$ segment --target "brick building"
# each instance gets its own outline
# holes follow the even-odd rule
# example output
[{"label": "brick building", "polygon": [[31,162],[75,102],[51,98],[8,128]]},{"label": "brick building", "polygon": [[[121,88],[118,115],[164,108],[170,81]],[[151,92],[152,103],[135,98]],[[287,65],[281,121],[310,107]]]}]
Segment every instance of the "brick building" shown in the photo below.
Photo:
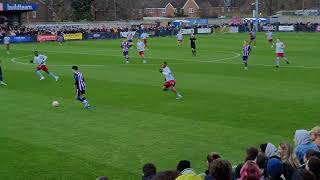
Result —
[{"label": "brick building", "polygon": [[[209,0],[160,0],[159,2],[148,5],[144,7],[144,15],[148,17],[173,17],[177,16],[194,17],[216,17],[219,15],[223,15],[227,14],[232,15],[234,11],[235,13],[237,8],[234,7],[234,3],[230,3],[226,9],[225,1]],[[229,2],[234,2],[233,0]]]}]

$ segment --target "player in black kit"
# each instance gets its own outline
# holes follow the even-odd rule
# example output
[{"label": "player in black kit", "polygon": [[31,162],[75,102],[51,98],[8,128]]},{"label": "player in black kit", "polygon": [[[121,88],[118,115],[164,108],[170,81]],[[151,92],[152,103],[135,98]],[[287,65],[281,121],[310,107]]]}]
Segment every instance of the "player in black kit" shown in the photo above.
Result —
[{"label": "player in black kit", "polygon": [[192,33],[190,40],[192,52],[193,57],[194,56],[196,56],[196,39],[194,35]]}]

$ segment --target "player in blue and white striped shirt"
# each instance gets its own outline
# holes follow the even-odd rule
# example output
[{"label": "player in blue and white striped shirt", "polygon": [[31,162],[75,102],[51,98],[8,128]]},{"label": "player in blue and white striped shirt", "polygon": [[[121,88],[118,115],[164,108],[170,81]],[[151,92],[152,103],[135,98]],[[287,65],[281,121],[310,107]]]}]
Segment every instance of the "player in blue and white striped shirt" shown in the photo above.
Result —
[{"label": "player in blue and white striped shirt", "polygon": [[84,96],[86,89],[85,81],[83,76],[81,72],[78,70],[78,66],[73,66],[72,68],[74,75],[75,84],[76,92],[76,99],[80,101],[84,104],[84,108],[87,109],[91,108],[90,107],[90,105],[88,101]]},{"label": "player in blue and white striped shirt", "polygon": [[245,68],[245,70],[248,70],[248,60],[251,50],[251,48],[248,42],[248,41],[245,40],[243,46],[242,52],[243,56],[243,61]]},{"label": "player in blue and white striped shirt", "polygon": [[127,65],[129,62],[129,51],[130,45],[128,41],[126,40],[128,39],[124,39],[122,42],[120,47],[122,48],[124,58],[125,58]]}]

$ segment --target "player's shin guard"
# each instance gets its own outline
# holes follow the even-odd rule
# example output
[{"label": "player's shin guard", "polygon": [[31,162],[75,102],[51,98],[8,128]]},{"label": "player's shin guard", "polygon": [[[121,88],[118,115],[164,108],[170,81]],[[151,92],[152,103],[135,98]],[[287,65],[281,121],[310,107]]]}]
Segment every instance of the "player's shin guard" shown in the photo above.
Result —
[{"label": "player's shin guard", "polygon": [[43,78],[43,76],[40,71],[36,71],[36,74],[41,78]]}]

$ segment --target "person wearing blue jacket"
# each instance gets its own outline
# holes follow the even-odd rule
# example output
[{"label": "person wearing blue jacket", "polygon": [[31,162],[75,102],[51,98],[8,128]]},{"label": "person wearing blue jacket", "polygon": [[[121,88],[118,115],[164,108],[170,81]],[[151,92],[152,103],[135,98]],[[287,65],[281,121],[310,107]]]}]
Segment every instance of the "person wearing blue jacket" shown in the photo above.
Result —
[{"label": "person wearing blue jacket", "polygon": [[312,149],[316,151],[320,151],[319,150],[317,146],[318,145],[313,144],[311,141],[310,133],[306,130],[296,130],[295,134],[294,139],[296,146],[295,151],[294,151],[301,164],[303,164],[303,160],[304,156],[308,150]]}]

